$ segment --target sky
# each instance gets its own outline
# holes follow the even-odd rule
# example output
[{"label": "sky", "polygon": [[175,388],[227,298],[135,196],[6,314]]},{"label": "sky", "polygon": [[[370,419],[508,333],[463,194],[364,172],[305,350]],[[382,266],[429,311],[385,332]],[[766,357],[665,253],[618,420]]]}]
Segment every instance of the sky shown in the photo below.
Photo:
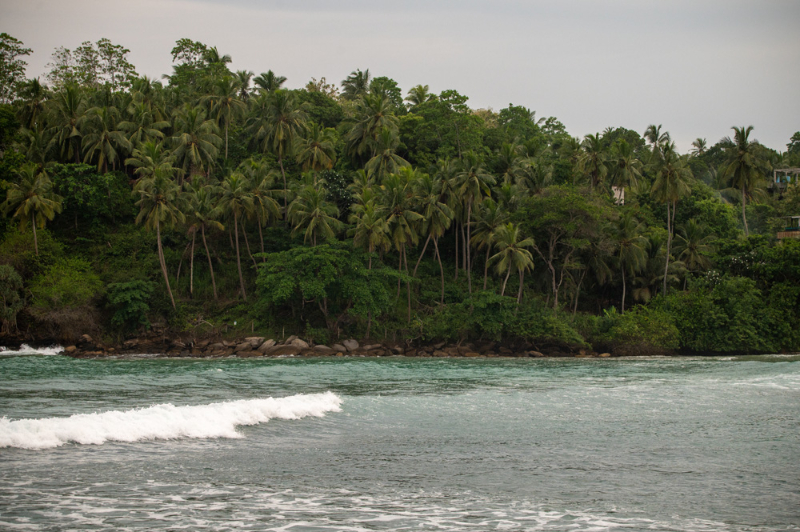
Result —
[{"label": "sky", "polygon": [[313,77],[338,84],[354,69],[369,69],[372,76],[389,76],[405,91],[418,84],[427,84],[434,93],[452,88],[469,97],[469,107],[499,110],[511,103],[535,110],[537,117],[555,116],[577,138],[619,125],[642,133],[649,124],[662,124],[684,152],[695,138],[705,138],[710,145],[732,133],[731,126],[754,126],[753,138],[774,149],[785,152],[788,140],[800,127],[800,1],[680,0],[496,0],[491,2],[470,0],[165,0],[0,0],[0,32],[7,32],[35,51],[28,58],[28,77],[45,75],[52,52],[61,45],[72,50],[83,42],[107,38],[130,49],[129,59],[141,74],[157,78],[172,71],[170,51],[180,37],[200,41],[233,57],[232,70],[272,71],[287,77],[286,88],[301,88]]}]

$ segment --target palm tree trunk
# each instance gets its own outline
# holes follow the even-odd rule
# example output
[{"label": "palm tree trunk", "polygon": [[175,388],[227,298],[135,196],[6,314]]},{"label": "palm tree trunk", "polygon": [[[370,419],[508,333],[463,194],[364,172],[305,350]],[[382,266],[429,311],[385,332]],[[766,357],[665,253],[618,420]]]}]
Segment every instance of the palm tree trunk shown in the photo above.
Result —
[{"label": "palm tree trunk", "polygon": [[[257,220],[260,240],[261,253],[264,254],[265,252],[263,235],[261,221],[259,220],[261,219]],[[266,262],[266,258],[262,256],[262,262]]]},{"label": "palm tree trunk", "polygon": [[228,124],[226,121],[225,132],[225,158],[227,161],[228,157]]},{"label": "palm tree trunk", "polygon": [[443,305],[444,295],[444,274],[442,262],[440,254],[438,247],[438,238],[434,238],[434,244],[436,256],[440,267],[441,281],[441,294],[440,305]]},{"label": "palm tree trunk", "polygon": [[[366,338],[370,338],[371,324],[372,312],[370,311],[372,310],[368,311],[368,322],[366,334]],[[372,256],[373,248],[372,250],[372,246],[370,243],[369,253],[369,257],[368,270],[371,270]]]},{"label": "palm tree trunk", "polygon": [[417,262],[416,263],[415,268],[413,273],[413,277],[416,278],[416,274],[420,263],[424,255],[428,245],[432,237],[430,233],[427,239],[426,240]]},{"label": "palm tree trunk", "polygon": [[742,189],[742,211],[743,221],[745,232],[745,236],[749,238],[749,233],[748,226],[746,218],[746,197],[744,183]]},{"label": "palm tree trunk", "polygon": [[501,297],[504,296],[505,288],[506,290],[506,285],[510,275],[510,271],[511,269],[509,265],[507,273],[504,280],[501,291]]},{"label": "palm tree trunk", "polygon": [[468,265],[467,258],[467,241],[465,233],[464,223],[461,223],[460,229],[461,233],[461,244],[462,242],[461,251],[461,259],[462,267],[467,274]]},{"label": "palm tree trunk", "polygon": [[470,294],[472,294],[471,269],[471,212],[472,202],[470,201],[468,205],[467,221],[466,242],[466,261],[468,284],[468,289]]},{"label": "palm tree trunk", "polygon": [[246,294],[241,265],[240,258],[239,246],[238,223],[238,216],[234,213],[234,220],[235,224],[234,228],[236,249],[237,263],[238,270],[242,295],[245,302],[247,301]]},{"label": "palm tree trunk", "polygon": [[623,265],[622,270],[622,281],[623,287],[621,305],[621,314],[624,314],[625,309],[626,291],[626,280],[625,269]]},{"label": "palm tree trunk", "polygon": [[35,212],[33,211],[31,212],[32,220],[32,226],[34,239],[35,251],[36,256],[38,256],[39,255],[38,250],[38,240],[36,230]]},{"label": "palm tree trunk", "polygon": [[288,225],[287,197],[288,195],[288,189],[284,167],[282,163],[282,156],[278,160],[281,171],[283,179],[284,187],[284,196],[283,200],[284,206],[284,215],[285,221]]},{"label": "palm tree trunk", "polygon": [[454,224],[455,246],[455,270],[454,281],[458,281],[459,265],[459,237],[458,224],[456,223]]},{"label": "palm tree trunk", "polygon": [[408,265],[406,248],[404,247],[403,253],[407,278],[407,292],[408,310],[407,321],[410,325],[411,317],[411,299],[410,284],[410,280],[408,277],[409,270]]},{"label": "palm tree trunk", "polygon": [[[402,247],[399,251],[399,258],[398,273],[402,273],[403,256],[402,249]],[[397,285],[397,289],[396,298],[399,298],[401,285],[401,281],[399,277],[398,276]]]},{"label": "palm tree trunk", "polygon": [[247,236],[245,223],[244,225],[244,222],[243,225],[242,230],[246,244],[246,248],[249,255],[253,263],[255,268],[257,269],[257,265],[256,261],[251,252],[249,244],[249,240]]},{"label": "palm tree trunk", "polygon": [[190,297],[194,298],[193,297],[193,262],[195,249],[196,231],[193,231],[192,236],[191,250],[190,261]]},{"label": "palm tree trunk", "polygon": [[218,298],[214,272],[211,258],[204,232],[204,226],[201,226],[201,234],[208,260],[210,271],[212,283],[213,292],[215,302]]},{"label": "palm tree trunk", "polygon": [[666,296],[667,290],[667,275],[668,271],[671,248],[672,233],[671,226],[670,209],[670,205],[668,201],[667,205],[668,237],[667,248],[666,253],[665,268],[663,282],[663,292]]},{"label": "palm tree trunk", "polygon": [[523,291],[524,271],[524,269],[520,269],[519,272],[520,279],[519,280],[519,289],[517,299],[517,303],[518,307],[521,304]]},{"label": "palm tree trunk", "polygon": [[487,250],[485,260],[484,279],[483,286],[483,290],[487,290],[488,272],[489,262],[491,246],[487,243]]},{"label": "palm tree trunk", "polygon": [[164,257],[163,252],[160,234],[160,224],[158,219],[156,216],[157,243],[158,249],[159,259],[162,271],[165,281],[167,289],[173,308],[176,309],[176,305],[174,299],[170,286]]}]

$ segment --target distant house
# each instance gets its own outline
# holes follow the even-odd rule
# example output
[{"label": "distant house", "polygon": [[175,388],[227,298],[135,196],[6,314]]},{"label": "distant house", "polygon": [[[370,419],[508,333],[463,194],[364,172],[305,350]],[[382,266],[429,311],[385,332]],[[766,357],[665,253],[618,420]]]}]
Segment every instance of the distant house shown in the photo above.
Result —
[{"label": "distant house", "polygon": [[777,239],[782,240],[787,238],[800,239],[800,215],[796,216],[788,216],[783,218],[787,220],[787,223],[783,231],[779,231],[777,234]]},{"label": "distant house", "polygon": [[624,187],[618,186],[612,186],[612,191],[616,205],[624,205],[625,199],[625,191]]},{"label": "distant house", "polygon": [[775,169],[773,172],[773,180],[768,187],[771,192],[781,194],[786,191],[787,187],[790,185],[796,185],[798,180],[798,175],[800,175],[800,168],[784,168],[782,169]]}]

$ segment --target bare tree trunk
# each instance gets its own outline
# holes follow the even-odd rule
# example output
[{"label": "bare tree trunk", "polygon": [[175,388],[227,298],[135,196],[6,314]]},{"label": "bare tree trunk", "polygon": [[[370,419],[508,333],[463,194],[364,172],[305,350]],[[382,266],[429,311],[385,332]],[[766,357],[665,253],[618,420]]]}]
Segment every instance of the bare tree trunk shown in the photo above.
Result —
[{"label": "bare tree trunk", "polygon": [[666,254],[664,275],[663,282],[663,292],[666,296],[667,290],[667,279],[670,256],[671,248],[672,234],[670,212],[670,205],[667,201],[667,206],[668,238]]},{"label": "bare tree trunk", "polygon": [[454,281],[458,281],[459,265],[459,235],[458,224],[456,223],[454,224],[455,246],[455,270]]},{"label": "bare tree trunk", "polygon": [[742,190],[742,211],[743,221],[745,232],[745,236],[749,238],[749,231],[747,222],[746,217],[746,201],[745,188],[743,183]]},{"label": "bare tree trunk", "polygon": [[190,297],[194,298],[193,297],[193,262],[195,250],[196,231],[193,231],[192,234],[191,252],[190,259]]},{"label": "bare tree trunk", "polygon": [[239,245],[238,224],[238,216],[234,213],[234,221],[235,223],[234,228],[236,248],[237,262],[238,271],[239,275],[241,289],[243,298],[246,303],[247,299],[245,285],[243,279],[243,277],[240,259]]},{"label": "bare tree trunk", "polygon": [[162,271],[164,277],[168,292],[173,308],[176,309],[176,306],[169,282],[166,265],[163,253],[160,234],[160,224],[158,218],[156,218],[157,241],[159,258]]},{"label": "bare tree trunk", "polygon": [[34,239],[35,251],[36,256],[38,256],[39,255],[38,250],[38,239],[36,229],[35,212],[33,211],[31,212],[32,222],[32,226]]},{"label": "bare tree trunk", "polygon": [[468,205],[467,221],[467,225],[466,256],[466,261],[468,284],[468,289],[470,294],[472,294],[471,269],[472,271],[471,256],[471,216],[472,202],[470,201]]},{"label": "bare tree trunk", "polygon": [[509,267],[506,276],[505,276],[501,291],[501,297],[505,295],[504,294],[506,287],[507,282],[509,278],[511,269],[509,265]]},{"label": "bare tree trunk", "polygon": [[284,196],[283,200],[284,206],[284,215],[285,221],[288,225],[288,216],[287,203],[288,189],[284,167],[282,163],[282,156],[278,160],[281,171],[283,179],[284,187]]},{"label": "bare tree trunk", "polygon": [[410,325],[411,317],[411,299],[410,284],[410,280],[408,277],[409,271],[407,257],[407,249],[404,245],[403,253],[407,278],[407,290],[408,310],[408,314],[407,321]]},{"label": "bare tree trunk", "polygon": [[427,239],[426,240],[424,245],[417,262],[416,263],[415,268],[413,273],[413,277],[416,278],[417,271],[420,263],[424,255],[428,245],[431,239],[431,234],[429,234]]},{"label": "bare tree trunk", "polygon": [[462,267],[467,274],[468,265],[467,258],[467,241],[465,233],[464,223],[461,223],[460,232],[461,230],[461,244],[462,242],[461,251],[461,259]]},{"label": "bare tree trunk", "polygon": [[247,236],[245,223],[243,223],[242,231],[246,243],[246,247],[248,254],[250,257],[253,263],[255,268],[257,269],[257,263],[251,252],[249,244],[249,240]]},{"label": "bare tree trunk", "polygon": [[444,274],[442,262],[438,247],[438,238],[434,238],[434,244],[436,256],[440,267],[441,281],[441,296],[440,305],[443,305],[444,295]]},{"label": "bare tree trunk", "polygon": [[487,249],[485,261],[484,278],[483,286],[483,290],[487,289],[488,274],[489,262],[491,246],[487,243]]},{"label": "bare tree trunk", "polygon": [[[261,253],[264,254],[265,252],[263,235],[261,221],[259,220],[261,219],[257,220],[260,240]],[[262,262],[266,262],[266,258],[262,256]]]},{"label": "bare tree trunk", "polygon": [[625,309],[626,291],[626,279],[625,270],[624,266],[620,269],[622,269],[622,276],[623,288],[621,306],[621,314],[624,314]]},{"label": "bare tree trunk", "polygon": [[520,269],[519,272],[520,279],[519,280],[520,285],[519,288],[517,299],[517,305],[520,305],[522,300],[523,291],[524,273],[524,269]]},{"label": "bare tree trunk", "polygon": [[215,277],[210,253],[208,248],[204,230],[204,226],[201,226],[201,234],[208,260],[210,271],[212,283],[213,292],[215,301],[218,300],[217,290],[215,281]]},{"label": "bare tree trunk", "polygon": [[[403,248],[400,248],[399,253],[399,258],[398,273],[402,273],[403,255]],[[401,281],[399,277],[398,276],[397,285],[397,289],[396,298],[399,298],[401,285]]]}]

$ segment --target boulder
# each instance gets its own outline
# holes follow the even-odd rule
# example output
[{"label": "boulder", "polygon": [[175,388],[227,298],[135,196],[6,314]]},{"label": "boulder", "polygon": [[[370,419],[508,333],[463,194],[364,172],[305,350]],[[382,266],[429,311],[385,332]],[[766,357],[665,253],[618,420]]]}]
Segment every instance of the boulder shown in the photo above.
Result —
[{"label": "boulder", "polygon": [[462,356],[467,357],[479,357],[481,356],[480,353],[472,351],[471,352],[467,352]]},{"label": "boulder", "polygon": [[299,338],[295,335],[292,335],[286,339],[283,343],[285,344],[283,345],[289,345],[295,340]]},{"label": "boulder", "polygon": [[332,345],[332,349],[339,352],[346,352],[347,350],[347,348],[346,347],[342,345],[337,343]]},{"label": "boulder", "polygon": [[611,354],[607,352],[599,355],[599,357],[604,358],[612,357],[611,356]]},{"label": "boulder", "polygon": [[446,347],[441,350],[448,354],[447,355],[451,357],[460,355],[461,353],[458,347]]},{"label": "boulder", "polygon": [[446,342],[441,342],[433,345],[434,349],[438,350],[443,348],[446,344]]},{"label": "boulder", "polygon": [[294,356],[299,354],[302,350],[298,347],[290,345],[283,345],[279,346],[275,346],[271,348],[265,352],[266,355],[278,357],[283,356]]},{"label": "boulder", "polygon": [[247,358],[258,357],[262,356],[262,353],[253,350],[249,350],[247,351],[243,351],[237,352],[237,356],[241,358]]},{"label": "boulder", "polygon": [[74,345],[70,345],[64,349],[64,353],[68,355],[75,353],[77,351],[77,347]]},{"label": "boulder", "polygon": [[288,341],[286,345],[290,345],[301,348],[301,349],[305,349],[309,348],[309,344],[303,340],[298,338],[296,338],[290,342],[289,343]]},{"label": "boulder", "polygon": [[206,347],[210,344],[210,340],[206,339],[202,340],[200,340],[193,343],[194,347],[199,348],[201,349]]},{"label": "boulder", "polygon": [[382,348],[382,345],[380,344],[369,344],[371,345],[366,345],[362,347],[363,350],[368,351]]},{"label": "boulder", "polygon": [[313,348],[316,353],[322,355],[330,355],[336,352],[335,350],[327,346],[322,345],[318,345]]},{"label": "boulder", "polygon": [[375,348],[377,349],[372,349],[366,352],[367,356],[373,356],[378,357],[387,355],[385,350],[380,348]]},{"label": "boulder", "polygon": [[235,354],[243,351],[251,351],[252,347],[249,341],[245,341],[245,342],[239,344],[235,346],[234,350]]},{"label": "boulder", "polygon": [[208,346],[208,350],[213,351],[219,351],[224,350],[226,349],[226,345],[224,343],[220,342],[221,343],[215,343],[211,344]]},{"label": "boulder", "polygon": [[259,346],[264,342],[264,338],[262,337],[257,337],[253,336],[255,337],[246,337],[245,340],[255,347]]},{"label": "boulder", "polygon": [[402,355],[405,353],[405,349],[399,346],[396,346],[391,348],[391,352],[396,355]]},{"label": "boulder", "polygon": [[93,340],[91,336],[87,334],[83,334],[80,338],[78,343],[81,344],[89,344],[93,343]]},{"label": "boulder", "polygon": [[359,344],[356,340],[352,339],[349,339],[342,342],[344,347],[349,351],[354,351],[358,349],[359,348]]},{"label": "boulder", "polygon": [[529,357],[544,357],[545,355],[539,351],[531,350],[532,351],[528,351],[527,353]]},{"label": "boulder", "polygon": [[260,352],[264,353],[265,352],[269,349],[276,345],[276,341],[274,339],[270,339],[265,341],[259,346],[257,350]]},{"label": "boulder", "polygon": [[418,351],[417,350],[412,348],[413,349],[409,349],[404,352],[404,355],[410,357],[414,357],[418,355]]},{"label": "boulder", "polygon": [[448,356],[446,352],[440,350],[436,350],[433,352],[433,356],[436,357],[446,357]]}]

